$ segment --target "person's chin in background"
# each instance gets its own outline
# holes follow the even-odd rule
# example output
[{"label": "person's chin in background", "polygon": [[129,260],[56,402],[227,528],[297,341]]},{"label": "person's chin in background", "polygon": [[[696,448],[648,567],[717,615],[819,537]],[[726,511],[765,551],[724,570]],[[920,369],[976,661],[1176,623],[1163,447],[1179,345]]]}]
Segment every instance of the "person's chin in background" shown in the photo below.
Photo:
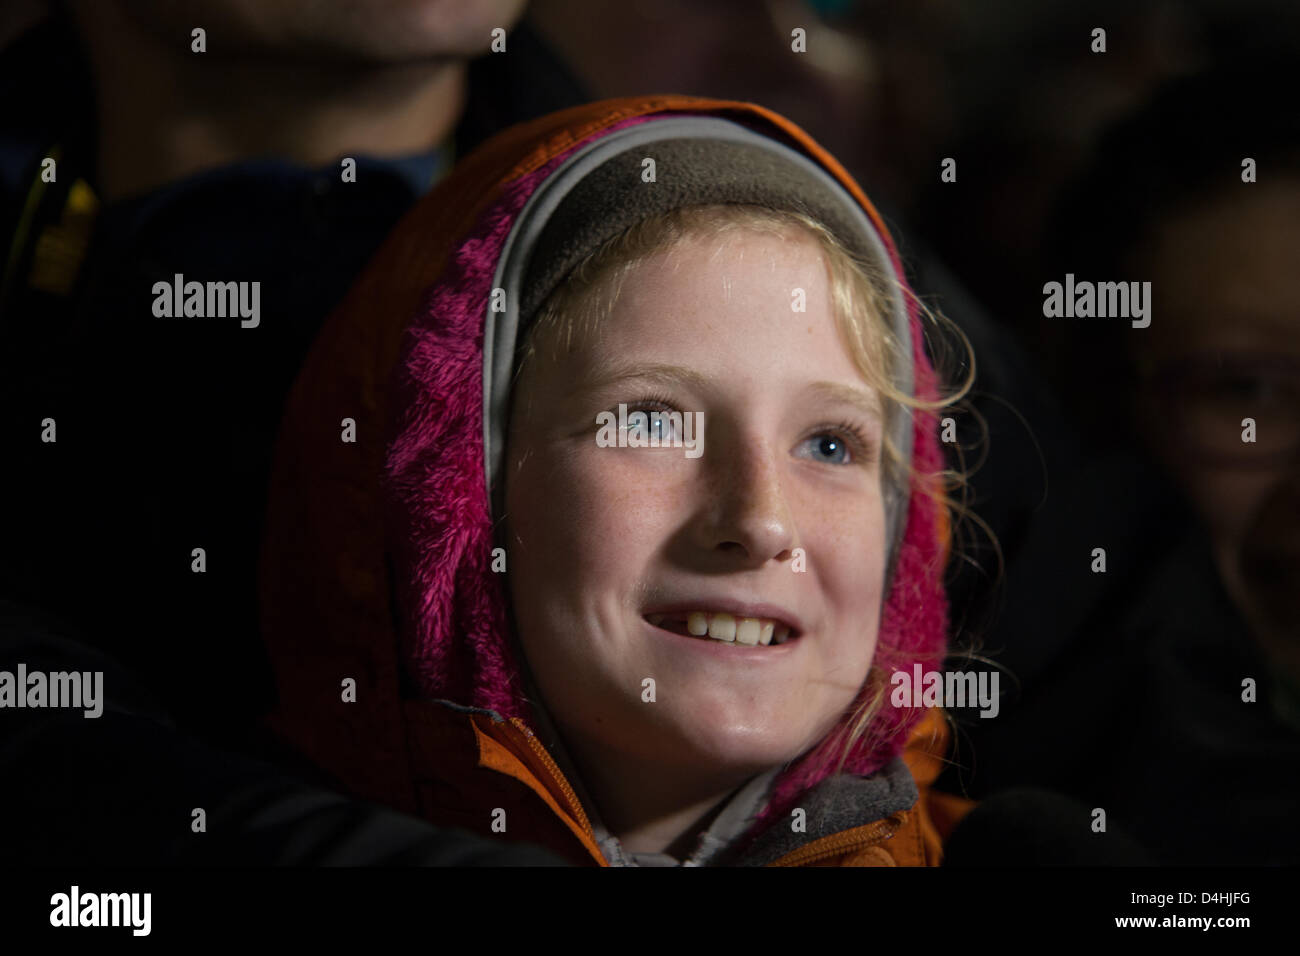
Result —
[{"label": "person's chin in background", "polygon": [[161,38],[184,38],[186,53],[192,29],[204,28],[214,54],[256,57],[271,54],[285,60],[339,61],[360,64],[393,64],[444,57],[468,58],[488,50],[493,28],[509,31],[523,13],[527,0],[372,0],[326,3],[313,0],[142,0],[77,0],[73,11],[85,23],[130,22],[137,30]]}]

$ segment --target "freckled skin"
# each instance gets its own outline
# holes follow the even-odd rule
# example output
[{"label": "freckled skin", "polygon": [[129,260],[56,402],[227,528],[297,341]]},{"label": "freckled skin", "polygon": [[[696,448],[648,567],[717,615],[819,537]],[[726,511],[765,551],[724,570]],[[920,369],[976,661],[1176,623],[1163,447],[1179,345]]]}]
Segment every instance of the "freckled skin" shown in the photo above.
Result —
[{"label": "freckled skin", "polygon": [[[878,420],[804,391],[809,383],[831,381],[875,395],[854,366],[830,311],[826,269],[814,240],[801,236],[787,240],[745,233],[714,258],[715,245],[693,239],[635,270],[601,336],[555,363],[534,361],[517,386],[507,447],[508,583],[525,653],[545,703],[579,766],[681,784],[684,789],[731,786],[804,752],[832,727],[863,685],[874,653],[882,599],[885,551],[880,469],[871,455],[841,464],[825,455],[826,428],[847,420],[864,426],[872,443],[881,440]],[[651,630],[641,617],[650,595],[660,601],[702,593],[778,604],[800,616],[807,633],[777,665],[754,666],[698,652]],[[679,412],[704,412],[704,454],[689,460],[680,448],[603,448],[596,445],[596,414],[641,400],[649,392],[666,392]],[[597,392],[565,393],[613,360],[666,363],[703,374],[702,387],[627,383]],[[790,288],[807,289],[807,316],[792,317]],[[644,677],[656,678],[656,703],[640,700]],[[806,573],[791,571],[794,548],[806,550]]]}]

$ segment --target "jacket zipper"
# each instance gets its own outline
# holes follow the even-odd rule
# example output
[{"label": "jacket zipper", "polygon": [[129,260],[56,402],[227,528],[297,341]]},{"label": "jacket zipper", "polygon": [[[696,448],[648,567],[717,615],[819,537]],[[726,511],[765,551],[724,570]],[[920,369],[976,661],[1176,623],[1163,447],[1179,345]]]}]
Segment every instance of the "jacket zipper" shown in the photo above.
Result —
[{"label": "jacket zipper", "polygon": [[570,810],[583,830],[594,840],[594,831],[575,792],[554,760],[530,729],[516,718],[511,718],[510,722],[523,736],[527,742],[531,751],[536,755],[554,782],[558,784]]},{"label": "jacket zipper", "polygon": [[771,865],[784,867],[803,866],[831,857],[842,855],[847,851],[864,849],[878,845],[890,837],[902,826],[910,811],[900,811],[884,820],[817,840],[780,858]]}]

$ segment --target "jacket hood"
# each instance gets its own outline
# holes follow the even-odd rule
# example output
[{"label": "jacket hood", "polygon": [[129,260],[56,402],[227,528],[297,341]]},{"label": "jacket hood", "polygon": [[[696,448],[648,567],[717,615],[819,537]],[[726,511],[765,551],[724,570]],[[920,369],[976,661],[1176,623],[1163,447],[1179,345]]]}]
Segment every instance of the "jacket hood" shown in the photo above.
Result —
[{"label": "jacket hood", "polygon": [[[634,212],[627,223],[587,214],[601,174],[648,148],[690,150],[701,141],[729,143],[736,149],[729,191],[706,201],[761,201],[762,175],[750,175],[756,156],[803,169],[800,203],[856,252],[907,284],[893,243],[873,205],[839,164],[790,121],[752,104],[675,96],[616,100],[575,108],[505,131],[467,158],[404,219],[323,331],[290,399],[277,458],[264,559],[265,625],[281,691],[281,730],[297,724],[299,741],[321,756],[331,747],[323,724],[310,731],[292,712],[324,694],[312,681],[328,684],[337,700],[338,667],[351,665],[362,683],[382,698],[378,684],[393,683],[404,697],[443,700],[536,724],[523,663],[512,636],[505,575],[493,572],[503,436],[515,348],[533,311],[592,245],[656,210]],[[942,577],[948,546],[947,514],[922,484],[944,467],[932,412],[912,412],[900,424],[895,444],[909,452],[915,478],[907,495],[889,503],[890,575],[876,658],[903,670],[936,665],[945,653],[947,613]],[[924,709],[884,707],[872,733],[843,766],[850,774],[871,775],[897,759]],[[831,775],[830,733],[822,745],[778,773],[754,834]],[[892,322],[906,348],[904,387],[923,400],[938,397],[913,296],[900,292],[893,301]],[[356,448],[338,440],[338,423],[349,418],[356,423]],[[493,289],[505,289],[506,311],[492,311]],[[580,236],[585,221],[604,233]]]}]

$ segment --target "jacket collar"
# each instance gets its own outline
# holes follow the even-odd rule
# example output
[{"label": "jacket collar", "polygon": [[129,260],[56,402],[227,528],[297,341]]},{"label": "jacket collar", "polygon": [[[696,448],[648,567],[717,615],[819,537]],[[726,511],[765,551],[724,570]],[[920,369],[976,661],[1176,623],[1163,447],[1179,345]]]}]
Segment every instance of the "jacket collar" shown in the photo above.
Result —
[{"label": "jacket collar", "polygon": [[[893,835],[905,822],[921,795],[906,763],[898,757],[880,771],[867,777],[844,774],[828,777],[811,789],[788,821],[777,820],[747,843],[737,843],[764,807],[779,768],[755,778],[739,790],[701,838],[696,851],[685,865],[764,866],[813,859],[819,854],[836,856],[878,844]],[[531,789],[568,828],[596,865],[638,865],[588,810],[580,794],[581,782],[569,778],[532,729],[521,718],[505,718],[490,709],[467,707],[440,699],[438,711],[450,722],[468,721],[472,725],[477,749],[477,766],[512,778]],[[676,862],[663,857],[662,866]]]},{"label": "jacket collar", "polygon": [[901,758],[896,758],[881,770],[867,777],[845,774],[828,777],[809,791],[788,820],[774,822],[738,853],[720,861],[739,866],[766,866],[820,844],[828,849],[840,843],[870,845],[885,839],[902,824],[904,814],[918,802],[920,795],[909,769]]}]

